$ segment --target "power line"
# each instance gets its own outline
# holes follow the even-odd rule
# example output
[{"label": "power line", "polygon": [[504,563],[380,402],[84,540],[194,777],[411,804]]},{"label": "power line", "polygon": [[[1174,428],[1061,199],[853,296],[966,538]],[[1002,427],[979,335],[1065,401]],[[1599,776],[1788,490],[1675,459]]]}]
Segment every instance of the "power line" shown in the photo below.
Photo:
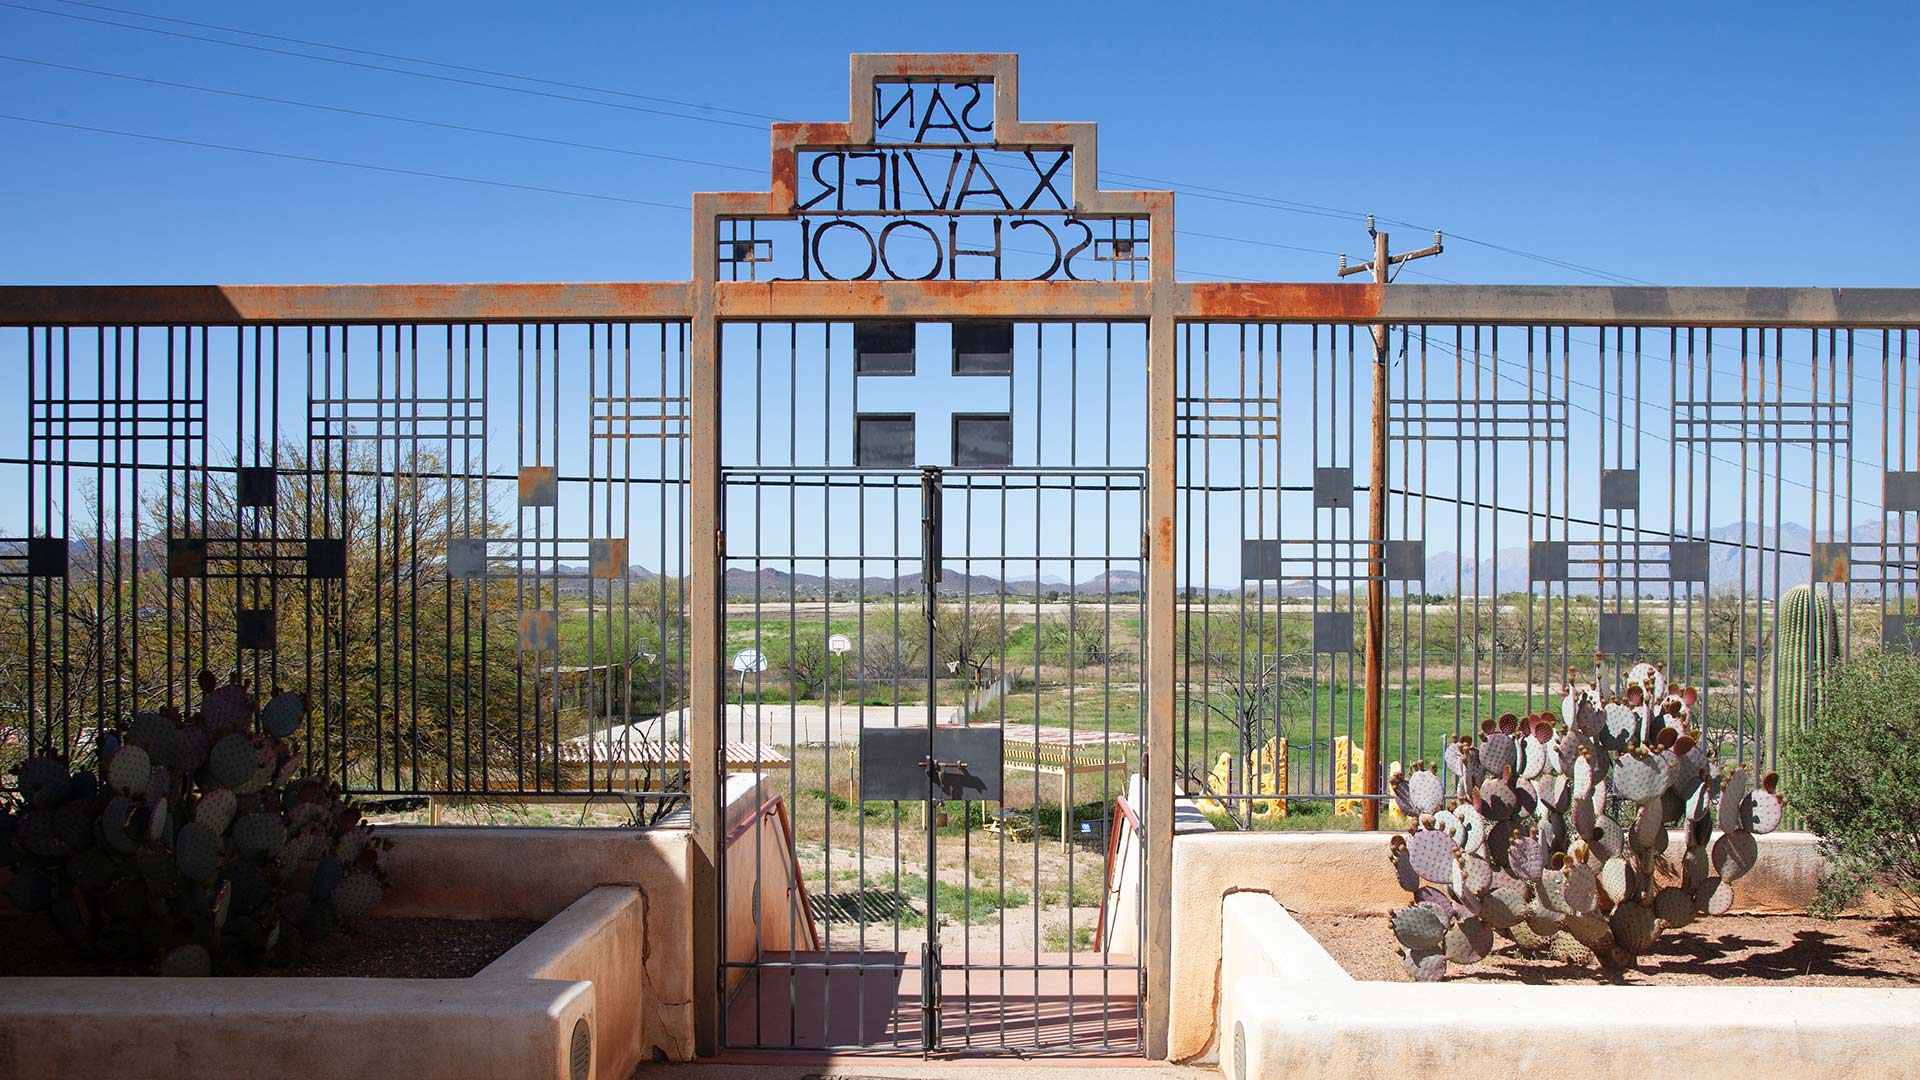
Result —
[{"label": "power line", "polygon": [[523,81],[724,113],[763,120],[778,120],[782,118],[766,114],[701,103],[525,75],[485,68],[449,63],[404,55],[370,50],[198,21],[190,20],[75,0],[54,0],[65,5],[115,13],[156,21],[188,26],[348,53]]},{"label": "power line", "polygon": [[175,38],[337,65],[525,95],[694,121],[761,132],[764,125],[689,114],[642,106],[579,97],[571,95],[418,71],[239,42],[40,8],[7,0],[0,0],[0,6],[54,17],[127,29]]},{"label": "power line", "polygon": [[225,151],[313,164],[318,164],[519,190],[684,211],[689,210],[689,206],[590,192],[585,192],[482,178],[296,154],[85,125],[48,119],[0,113],[0,119],[18,122],[199,148]]},{"label": "power line", "polygon": [[646,152],[605,145],[582,142],[319,103],[173,81],[108,70],[84,67],[0,53],[0,60],[145,84],[199,92],[241,99],[462,132],[500,137],[587,150],[764,175],[766,170],[719,162]]}]

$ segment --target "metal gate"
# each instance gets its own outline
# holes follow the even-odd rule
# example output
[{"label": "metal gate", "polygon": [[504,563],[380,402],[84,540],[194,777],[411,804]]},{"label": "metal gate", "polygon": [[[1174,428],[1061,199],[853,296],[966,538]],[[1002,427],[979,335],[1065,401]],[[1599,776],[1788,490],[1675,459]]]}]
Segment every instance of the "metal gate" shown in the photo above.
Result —
[{"label": "metal gate", "polygon": [[[724,926],[725,1046],[1049,1051],[1139,1047],[1141,964],[1102,920],[1109,835],[1142,748],[1139,643],[1145,448],[1127,434],[1144,410],[1145,334],[1140,325],[966,323],[736,324],[723,335],[723,515],[729,679],[724,727],[728,761],[759,762],[760,779],[736,778],[726,800],[741,811],[779,804],[786,828],[757,828],[758,815],[731,822],[721,884],[723,910],[752,912]],[[1137,892],[1123,918],[1139,920]]]}]

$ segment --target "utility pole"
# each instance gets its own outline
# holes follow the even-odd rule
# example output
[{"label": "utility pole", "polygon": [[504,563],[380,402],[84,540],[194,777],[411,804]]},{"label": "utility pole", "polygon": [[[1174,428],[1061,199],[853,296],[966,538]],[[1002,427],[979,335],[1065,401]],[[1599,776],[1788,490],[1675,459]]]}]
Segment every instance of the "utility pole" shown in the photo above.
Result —
[{"label": "utility pole", "polygon": [[[1386,590],[1384,556],[1386,533],[1389,326],[1377,323],[1373,328],[1375,351],[1372,385],[1372,423],[1369,513],[1368,593],[1365,632],[1365,727],[1362,754],[1362,773],[1368,797],[1362,803],[1363,827],[1371,831],[1379,826],[1379,794],[1382,790],[1381,747],[1384,726],[1385,620]],[[1342,278],[1371,270],[1376,285],[1389,284],[1394,266],[1421,258],[1439,255],[1443,250],[1442,235],[1436,229],[1432,246],[1396,255],[1389,254],[1389,234],[1376,228],[1372,214],[1366,220],[1374,248],[1372,260],[1350,267],[1342,254],[1337,274]]]}]

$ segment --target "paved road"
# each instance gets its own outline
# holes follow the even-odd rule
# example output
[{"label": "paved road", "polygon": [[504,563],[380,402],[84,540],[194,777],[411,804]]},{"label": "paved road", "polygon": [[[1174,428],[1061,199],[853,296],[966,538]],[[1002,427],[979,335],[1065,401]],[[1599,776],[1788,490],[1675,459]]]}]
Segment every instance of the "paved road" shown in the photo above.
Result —
[{"label": "paved road", "polygon": [[[866,708],[812,705],[728,705],[723,725],[726,740],[752,744],[758,739],[761,744],[781,748],[793,745],[856,745],[861,724],[870,727],[916,726],[926,723],[925,706],[890,707],[870,706]],[[664,721],[668,739],[681,737],[686,710],[677,710],[659,718],[633,723],[631,737],[635,740],[657,741]],[[959,706],[941,706],[939,723],[954,723],[960,720]],[[611,736],[617,741],[622,735],[617,726]]]}]

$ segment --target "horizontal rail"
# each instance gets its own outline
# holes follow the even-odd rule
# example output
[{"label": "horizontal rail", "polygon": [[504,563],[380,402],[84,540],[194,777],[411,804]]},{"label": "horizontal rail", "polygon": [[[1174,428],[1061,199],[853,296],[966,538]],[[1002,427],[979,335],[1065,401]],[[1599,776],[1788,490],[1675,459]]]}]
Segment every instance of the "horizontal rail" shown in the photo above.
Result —
[{"label": "horizontal rail", "polygon": [[683,320],[690,314],[692,288],[688,283],[489,283],[467,284],[62,286],[0,286],[0,325],[62,326],[261,325],[374,324],[378,323],[595,322]]},{"label": "horizontal rail", "polygon": [[[1257,282],[1184,282],[1174,285],[1174,315],[1184,320],[1362,323],[1855,328],[1920,327],[1920,289],[1432,285]],[[192,286],[0,286],[0,325],[55,326],[209,325],[649,321],[689,319],[696,286],[686,282],[536,283]],[[815,321],[882,317],[944,319],[966,317],[1059,320],[1138,320],[1150,315],[1152,285],[1143,282],[1000,281],[717,282],[712,310],[718,319]]]}]

